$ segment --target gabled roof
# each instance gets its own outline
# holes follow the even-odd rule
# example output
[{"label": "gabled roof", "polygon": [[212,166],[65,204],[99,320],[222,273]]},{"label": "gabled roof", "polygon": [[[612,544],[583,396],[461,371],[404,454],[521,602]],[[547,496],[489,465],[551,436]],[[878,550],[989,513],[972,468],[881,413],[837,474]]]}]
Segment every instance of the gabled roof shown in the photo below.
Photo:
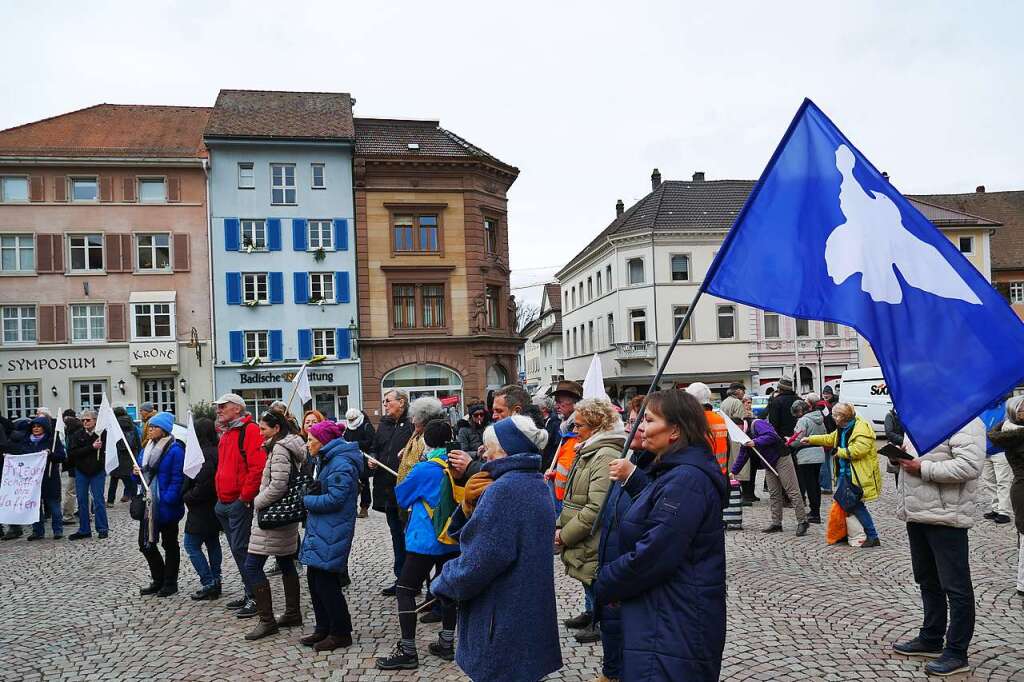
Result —
[{"label": "gabled roof", "polygon": [[1015,270],[1024,269],[1024,190],[995,192],[977,191],[972,193],[952,194],[917,195],[913,198],[958,211],[983,216],[1000,224],[991,239],[991,261],[993,270]]},{"label": "gabled roof", "polygon": [[0,131],[0,156],[72,157],[77,158],[190,158],[207,156],[201,136],[210,115],[211,108],[197,107],[105,104],[105,103]]},{"label": "gabled roof", "polygon": [[557,282],[544,285],[544,288],[541,304],[541,313],[545,313],[544,301],[548,302],[547,310],[557,312],[561,312],[561,295],[560,286]]},{"label": "gabled roof", "polygon": [[475,158],[503,166],[518,174],[518,170],[454,133],[441,127],[438,121],[428,120],[355,118],[356,140],[356,154],[363,157],[444,158]]},{"label": "gabled roof", "polygon": [[220,90],[205,132],[206,138],[238,138],[352,141],[355,135],[352,111],[352,97],[347,93],[301,92],[243,90]]}]

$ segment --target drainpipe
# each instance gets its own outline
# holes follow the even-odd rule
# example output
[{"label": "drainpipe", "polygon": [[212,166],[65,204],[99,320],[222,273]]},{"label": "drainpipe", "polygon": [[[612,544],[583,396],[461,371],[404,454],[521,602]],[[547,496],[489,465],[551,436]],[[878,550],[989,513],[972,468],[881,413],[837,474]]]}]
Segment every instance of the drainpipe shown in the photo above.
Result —
[{"label": "drainpipe", "polygon": [[208,265],[209,274],[208,279],[208,291],[211,317],[210,321],[211,347],[210,372],[211,384],[213,388],[213,395],[216,395],[215,375],[217,351],[214,288],[213,281],[214,277],[212,220],[211,183],[209,168],[209,159],[203,157],[201,161],[206,180],[207,223]]}]

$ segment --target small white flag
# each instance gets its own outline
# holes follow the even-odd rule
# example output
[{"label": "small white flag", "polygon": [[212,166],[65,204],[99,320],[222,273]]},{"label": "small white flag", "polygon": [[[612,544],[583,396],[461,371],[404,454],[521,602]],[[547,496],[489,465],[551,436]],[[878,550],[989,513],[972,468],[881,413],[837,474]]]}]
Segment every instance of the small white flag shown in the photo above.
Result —
[{"label": "small white flag", "polygon": [[312,395],[308,377],[306,364],[303,364],[300,370],[293,380],[295,387],[295,393],[300,400],[302,405],[312,400]]},{"label": "small white flag", "polygon": [[602,366],[598,354],[595,352],[583,384],[583,399],[598,399],[609,400],[609,397],[605,391]]},{"label": "small white flag", "polygon": [[56,446],[58,435],[61,443],[66,444],[66,425],[62,416],[62,410],[58,409],[58,415],[56,418],[53,447],[54,449]]},{"label": "small white flag", "polygon": [[[95,433],[101,433],[106,432],[105,465],[105,470],[109,474],[118,467],[118,461],[117,444],[125,440],[125,436],[104,392],[101,405],[97,414]],[[129,453],[134,457],[135,453]]]},{"label": "small white flag", "polygon": [[752,442],[752,439],[729,417],[720,410],[716,410],[717,413],[723,417],[727,428],[730,439],[741,445],[746,445]]},{"label": "small white flag", "polygon": [[201,469],[205,461],[205,458],[203,453],[195,430],[192,413],[189,411],[187,421],[187,432],[185,436],[185,448],[183,472],[188,477],[194,479]]}]

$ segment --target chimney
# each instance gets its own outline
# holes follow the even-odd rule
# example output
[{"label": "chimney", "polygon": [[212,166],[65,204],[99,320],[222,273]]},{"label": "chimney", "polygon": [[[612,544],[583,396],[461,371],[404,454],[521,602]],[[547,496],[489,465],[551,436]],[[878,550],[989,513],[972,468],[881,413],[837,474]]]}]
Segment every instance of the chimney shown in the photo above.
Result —
[{"label": "chimney", "polygon": [[882,174],[883,178],[887,180],[887,181],[891,181],[890,178],[890,177],[887,171],[883,171]]},{"label": "chimney", "polygon": [[658,189],[662,181],[662,178],[659,170],[656,168],[652,171],[651,177],[652,191]]},{"label": "chimney", "polygon": [[980,185],[976,187],[976,193],[985,193],[986,189],[984,185]]},{"label": "chimney", "polygon": [[622,199],[619,199],[616,203],[616,216],[621,217],[624,212],[624,203]]},{"label": "chimney", "polygon": [[703,171],[693,172],[692,181],[697,182],[703,182],[705,179],[705,174]]}]

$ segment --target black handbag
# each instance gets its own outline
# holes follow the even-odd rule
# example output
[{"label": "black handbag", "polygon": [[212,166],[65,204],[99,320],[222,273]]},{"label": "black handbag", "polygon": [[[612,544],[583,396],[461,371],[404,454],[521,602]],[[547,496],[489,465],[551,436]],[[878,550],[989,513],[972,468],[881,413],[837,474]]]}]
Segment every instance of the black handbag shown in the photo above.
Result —
[{"label": "black handbag", "polygon": [[857,485],[852,481],[849,474],[841,475],[833,495],[834,501],[838,503],[843,510],[849,513],[861,502],[863,495],[863,490],[859,483],[859,479],[852,460],[848,460],[850,469],[853,477],[857,479]]},{"label": "black handbag", "polygon": [[294,460],[290,460],[290,468],[288,484],[288,489],[283,497],[263,509],[257,511],[257,525],[264,530],[270,530],[305,521],[307,513],[303,501],[309,486],[313,482],[313,477],[308,466],[304,465],[302,471],[296,466]]},{"label": "black handbag", "polygon": [[[137,492],[129,501],[129,514],[132,519],[138,521],[142,521],[146,518],[147,504],[149,501],[149,494],[145,492],[145,488],[140,486],[142,492]],[[151,482],[152,476],[157,470],[164,453],[173,443],[169,443],[160,454],[150,467],[146,467],[142,469],[142,475],[145,479],[147,484]]]}]

